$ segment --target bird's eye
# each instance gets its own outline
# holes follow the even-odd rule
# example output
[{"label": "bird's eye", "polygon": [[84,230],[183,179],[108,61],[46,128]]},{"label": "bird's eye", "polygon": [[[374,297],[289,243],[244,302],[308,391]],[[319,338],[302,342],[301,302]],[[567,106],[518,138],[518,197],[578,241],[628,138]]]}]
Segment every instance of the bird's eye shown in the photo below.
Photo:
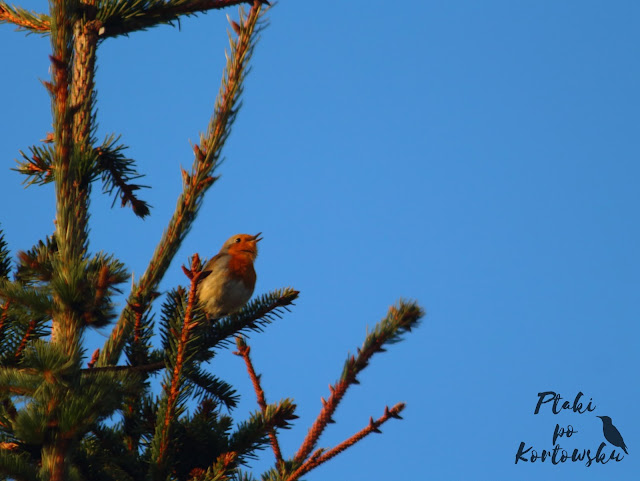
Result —
[{"label": "bird's eye", "polygon": [[240,239],[239,237],[235,239],[235,243],[237,243],[241,242],[241,237]]}]

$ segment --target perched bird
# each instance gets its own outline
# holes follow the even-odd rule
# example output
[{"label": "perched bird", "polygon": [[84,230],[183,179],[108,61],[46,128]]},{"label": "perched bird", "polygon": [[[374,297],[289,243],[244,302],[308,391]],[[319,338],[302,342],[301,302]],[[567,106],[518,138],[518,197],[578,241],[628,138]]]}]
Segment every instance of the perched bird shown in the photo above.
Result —
[{"label": "perched bird", "polygon": [[602,420],[603,424],[603,433],[606,440],[611,444],[617,447],[622,448],[628,456],[627,448],[621,435],[617,428],[612,424],[612,419],[608,416],[597,416]]},{"label": "perched bird", "polygon": [[255,235],[241,234],[233,236],[226,241],[217,255],[210,259],[202,270],[209,273],[199,284],[197,294],[199,302],[208,319],[215,320],[239,310],[248,302],[253,293],[256,280],[256,273],[254,267],[254,262],[258,254],[257,243],[262,239],[259,233]]}]

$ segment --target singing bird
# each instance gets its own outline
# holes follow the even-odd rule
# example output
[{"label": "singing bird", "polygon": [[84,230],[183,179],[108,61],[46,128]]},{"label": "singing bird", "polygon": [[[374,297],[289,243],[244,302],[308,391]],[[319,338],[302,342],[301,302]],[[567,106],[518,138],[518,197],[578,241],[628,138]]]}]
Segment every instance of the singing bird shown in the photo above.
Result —
[{"label": "singing bird", "polygon": [[624,450],[624,452],[628,455],[627,447],[620,433],[616,427],[612,423],[612,419],[608,416],[597,416],[602,420],[603,424],[603,433],[606,440],[611,444]]},{"label": "singing bird", "polygon": [[225,242],[217,255],[210,259],[202,270],[210,273],[199,284],[197,293],[199,303],[209,320],[215,320],[240,310],[250,299],[254,290],[256,279],[254,263],[258,253],[257,243],[262,239],[259,233],[255,235],[241,234],[234,235]]}]

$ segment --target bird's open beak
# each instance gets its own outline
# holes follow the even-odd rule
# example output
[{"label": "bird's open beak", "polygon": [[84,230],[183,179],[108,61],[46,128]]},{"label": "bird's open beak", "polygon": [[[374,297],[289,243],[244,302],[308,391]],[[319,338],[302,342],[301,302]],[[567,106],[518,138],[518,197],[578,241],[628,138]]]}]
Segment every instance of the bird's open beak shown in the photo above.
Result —
[{"label": "bird's open beak", "polygon": [[253,239],[256,242],[260,242],[258,241],[262,240],[262,237],[260,237],[262,233],[260,232],[254,236]]}]

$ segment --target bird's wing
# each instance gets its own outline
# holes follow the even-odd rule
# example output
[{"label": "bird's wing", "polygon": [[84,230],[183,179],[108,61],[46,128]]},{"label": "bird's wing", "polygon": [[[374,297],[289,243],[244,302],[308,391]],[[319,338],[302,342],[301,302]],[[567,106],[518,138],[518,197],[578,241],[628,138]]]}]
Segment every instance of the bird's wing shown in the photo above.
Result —
[{"label": "bird's wing", "polygon": [[225,253],[218,253],[208,261],[205,265],[202,270],[206,272],[206,271],[213,272],[220,270],[226,266],[229,254]]}]

